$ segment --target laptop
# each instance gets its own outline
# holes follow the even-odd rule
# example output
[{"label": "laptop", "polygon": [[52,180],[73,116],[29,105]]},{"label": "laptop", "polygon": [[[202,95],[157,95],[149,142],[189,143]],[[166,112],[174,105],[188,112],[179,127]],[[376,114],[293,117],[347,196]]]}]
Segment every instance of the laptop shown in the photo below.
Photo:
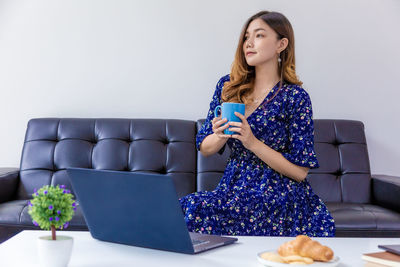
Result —
[{"label": "laptop", "polygon": [[382,249],[395,254],[400,255],[400,244],[394,244],[392,245],[378,245],[378,248]]},{"label": "laptop", "polygon": [[188,231],[181,206],[179,202],[173,181],[169,176],[160,174],[140,173],[74,168],[67,168],[71,183],[92,237],[99,240],[142,247],[190,254],[194,254],[225,245],[234,243],[237,238],[195,233]]}]

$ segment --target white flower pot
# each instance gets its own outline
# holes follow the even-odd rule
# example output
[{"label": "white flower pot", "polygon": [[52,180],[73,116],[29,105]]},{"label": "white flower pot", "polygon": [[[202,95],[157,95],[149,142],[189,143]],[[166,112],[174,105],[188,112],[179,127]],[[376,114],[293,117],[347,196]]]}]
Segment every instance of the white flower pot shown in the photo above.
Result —
[{"label": "white flower pot", "polygon": [[52,240],[51,234],[50,236],[43,236],[38,238],[38,251],[40,263],[40,267],[66,267],[69,262],[72,250],[73,244],[73,238],[68,236],[63,236],[57,235],[57,240]]}]

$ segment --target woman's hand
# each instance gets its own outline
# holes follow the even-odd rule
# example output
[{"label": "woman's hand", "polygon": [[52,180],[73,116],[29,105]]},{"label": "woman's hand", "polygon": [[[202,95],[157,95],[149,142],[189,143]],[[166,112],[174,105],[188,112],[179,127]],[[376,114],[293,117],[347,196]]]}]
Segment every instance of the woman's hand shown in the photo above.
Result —
[{"label": "woman's hand", "polygon": [[220,138],[224,138],[227,139],[231,137],[231,135],[224,134],[224,130],[228,128],[230,126],[227,124],[223,125],[225,126],[220,126],[224,123],[227,122],[227,118],[221,119],[221,114],[219,117],[215,117],[212,121],[212,129],[216,136]]},{"label": "woman's hand", "polygon": [[243,122],[231,122],[227,123],[231,126],[235,126],[228,129],[231,131],[239,133],[237,134],[232,135],[232,137],[241,141],[244,147],[252,151],[252,147],[256,144],[258,140],[253,134],[249,124],[248,123],[246,119],[241,113],[235,112],[235,115],[240,118]]}]

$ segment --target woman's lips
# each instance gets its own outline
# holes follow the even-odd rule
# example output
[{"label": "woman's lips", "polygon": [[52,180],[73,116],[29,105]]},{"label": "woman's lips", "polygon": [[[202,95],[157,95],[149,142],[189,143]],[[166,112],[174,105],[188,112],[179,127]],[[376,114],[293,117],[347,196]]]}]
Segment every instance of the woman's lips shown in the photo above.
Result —
[{"label": "woman's lips", "polygon": [[250,52],[246,53],[246,56],[249,56],[255,54],[255,52]]}]

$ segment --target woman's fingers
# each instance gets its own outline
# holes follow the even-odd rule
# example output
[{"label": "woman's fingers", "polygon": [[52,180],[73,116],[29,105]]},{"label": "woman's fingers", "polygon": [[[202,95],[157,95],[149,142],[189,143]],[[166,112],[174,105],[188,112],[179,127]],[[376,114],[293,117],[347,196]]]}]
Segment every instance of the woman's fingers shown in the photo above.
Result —
[{"label": "woman's fingers", "polygon": [[231,121],[228,123],[231,127],[232,126],[242,127],[242,124],[244,123]]},{"label": "woman's fingers", "polygon": [[217,127],[218,127],[224,123],[228,121],[227,120],[225,117],[224,119],[220,119],[217,121],[216,121],[214,125]]},{"label": "woman's fingers", "polygon": [[239,140],[243,142],[242,139],[242,135],[238,134],[234,134],[233,136],[232,134],[232,138],[238,139]]},{"label": "woman's fingers", "polygon": [[227,138],[225,139],[231,138],[231,135],[222,134],[218,136],[221,138]]},{"label": "woman's fingers", "polygon": [[239,133],[242,132],[242,128],[236,127],[232,127],[231,126],[230,131],[239,132]]},{"label": "woman's fingers", "polygon": [[247,121],[245,117],[240,113],[239,112],[235,112],[233,113],[243,121],[241,122],[243,122]]},{"label": "woman's fingers", "polygon": [[222,119],[221,120],[218,116],[218,118],[214,118],[212,121],[212,128],[215,130],[219,128],[222,124],[226,122],[226,118]]},{"label": "woman's fingers", "polygon": [[[226,118],[222,119],[221,116],[217,117],[216,117],[212,120],[213,132],[220,138],[228,139],[229,138],[234,138],[240,140],[244,144],[248,141],[249,137],[249,127],[248,123],[246,119],[243,115],[238,113],[239,114],[234,114],[239,117],[241,120],[241,122],[228,122]],[[235,133],[231,135],[229,135],[224,133],[224,132],[227,128],[228,129],[233,132]],[[251,135],[251,131],[250,129],[250,133]]]},{"label": "woman's fingers", "polygon": [[[216,117],[212,120],[213,130],[214,133],[221,138],[227,138],[225,139],[231,138],[231,135],[224,134],[224,130],[230,127],[231,125],[228,124],[226,118],[222,119],[221,120],[221,116],[217,117]],[[221,125],[224,124],[225,122],[225,125]]]},{"label": "woman's fingers", "polygon": [[217,134],[217,136],[224,138],[229,138],[232,136],[230,135],[224,134],[223,130],[222,132]]},{"label": "woman's fingers", "polygon": [[218,127],[222,129],[226,129],[231,126],[228,124],[226,124],[220,127]]},{"label": "woman's fingers", "polygon": [[[224,131],[228,126],[229,128],[229,126],[230,125],[226,124],[225,125],[221,127],[221,126],[221,125],[227,121],[227,119],[224,119],[220,120],[222,119],[216,120],[214,123],[215,117],[213,120],[213,127],[212,127],[214,132],[218,131],[221,129],[219,128],[223,128]],[[227,126],[226,128],[225,126]]]},{"label": "woman's fingers", "polygon": [[220,127],[215,126],[216,129],[215,130],[216,133],[221,133],[230,126],[227,124],[224,125]]},{"label": "woman's fingers", "polygon": [[242,123],[246,124],[247,122],[246,117],[241,114],[242,113],[236,112],[235,113],[236,117],[237,117],[242,120]]}]

